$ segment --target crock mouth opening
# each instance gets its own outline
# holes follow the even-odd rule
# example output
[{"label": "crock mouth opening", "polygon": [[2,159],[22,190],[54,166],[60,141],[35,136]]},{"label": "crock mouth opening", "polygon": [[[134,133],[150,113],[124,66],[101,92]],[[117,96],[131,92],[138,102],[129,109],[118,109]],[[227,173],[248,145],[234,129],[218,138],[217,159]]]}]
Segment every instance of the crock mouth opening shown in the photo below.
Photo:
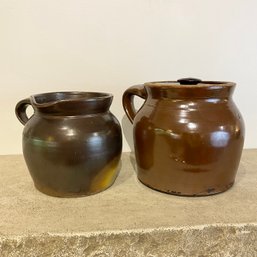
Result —
[{"label": "crock mouth opening", "polygon": [[182,84],[177,81],[155,81],[153,82],[148,82],[144,83],[145,86],[152,87],[158,87],[169,88],[173,87],[174,88],[191,88],[208,87],[231,87],[237,85],[233,82],[221,81],[202,81],[198,83],[193,85],[191,84]]},{"label": "crock mouth opening", "polygon": [[63,102],[67,101],[70,102],[85,101],[87,102],[100,100],[109,99],[113,97],[113,95],[109,93],[99,92],[93,92],[73,91],[64,91],[62,92],[49,92],[40,94],[32,95],[31,98],[33,103],[38,106],[43,106],[51,104],[58,102]]}]

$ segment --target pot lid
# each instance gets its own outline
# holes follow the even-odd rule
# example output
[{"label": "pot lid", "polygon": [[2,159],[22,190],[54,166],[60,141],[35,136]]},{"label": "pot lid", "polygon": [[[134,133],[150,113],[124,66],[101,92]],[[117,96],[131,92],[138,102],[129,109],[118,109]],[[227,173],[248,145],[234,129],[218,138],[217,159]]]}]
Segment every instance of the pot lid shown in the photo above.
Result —
[{"label": "pot lid", "polygon": [[176,81],[161,81],[149,82],[145,83],[146,85],[153,86],[163,86],[181,87],[204,87],[223,86],[233,86],[236,84],[232,82],[218,81],[206,81],[200,80],[202,79],[187,77],[189,78],[185,78],[179,79]]}]

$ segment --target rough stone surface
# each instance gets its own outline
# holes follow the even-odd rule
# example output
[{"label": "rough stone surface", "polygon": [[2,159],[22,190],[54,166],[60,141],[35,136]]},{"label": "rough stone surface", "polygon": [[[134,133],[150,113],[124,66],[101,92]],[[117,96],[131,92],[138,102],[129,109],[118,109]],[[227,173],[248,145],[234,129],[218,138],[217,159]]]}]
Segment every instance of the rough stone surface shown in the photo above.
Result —
[{"label": "rough stone surface", "polygon": [[257,150],[244,150],[235,185],[227,192],[217,195],[197,198],[172,196],[151,190],[138,182],[134,169],[135,162],[132,154],[123,153],[121,171],[114,185],[102,193],[87,197],[68,199],[49,197],[37,191],[34,187],[24,162],[22,156],[0,156],[0,257],[61,256],[125,256],[191,256],[205,257],[210,256],[257,256]]},{"label": "rough stone surface", "polygon": [[257,225],[247,225],[225,225],[201,227],[197,227],[161,229],[134,231],[108,232],[85,234],[86,233],[76,234],[52,234],[32,235],[16,237],[2,238],[0,242],[1,250],[1,257],[25,256],[30,257],[34,256],[51,257],[55,256],[59,257],[72,256],[106,256],[111,257],[118,256],[122,257],[145,256],[153,257],[158,256],[168,257],[189,256],[196,256],[200,257],[217,256],[227,257],[234,256],[247,256],[252,257],[257,255]]}]

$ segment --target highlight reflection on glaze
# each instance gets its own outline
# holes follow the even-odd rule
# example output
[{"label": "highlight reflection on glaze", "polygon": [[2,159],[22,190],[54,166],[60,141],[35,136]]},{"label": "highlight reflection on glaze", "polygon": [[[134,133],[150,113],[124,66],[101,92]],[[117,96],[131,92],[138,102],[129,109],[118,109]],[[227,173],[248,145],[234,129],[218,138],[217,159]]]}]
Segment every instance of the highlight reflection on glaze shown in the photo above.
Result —
[{"label": "highlight reflection on glaze", "polygon": [[230,133],[229,133],[225,131],[216,131],[211,133],[211,144],[215,147],[223,147],[227,146],[230,138]]}]

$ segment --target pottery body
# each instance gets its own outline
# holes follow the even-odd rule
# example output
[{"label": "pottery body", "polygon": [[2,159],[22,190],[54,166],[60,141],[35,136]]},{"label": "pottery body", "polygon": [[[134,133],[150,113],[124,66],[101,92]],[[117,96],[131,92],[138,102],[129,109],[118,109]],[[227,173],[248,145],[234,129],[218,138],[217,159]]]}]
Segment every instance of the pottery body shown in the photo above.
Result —
[{"label": "pottery body", "polygon": [[[135,155],[137,163],[138,177],[140,181],[151,188],[172,194],[193,196],[208,195],[223,192],[233,185],[241,156],[244,139],[244,124],[240,113],[232,100],[232,96],[235,84],[222,82],[204,82],[193,80],[182,80],[178,82],[154,82],[129,88],[123,95],[123,106],[129,118],[133,123]],[[140,110],[136,113],[133,103],[133,98],[136,95],[146,100]]]},{"label": "pottery body", "polygon": [[[67,197],[93,194],[101,191],[111,186],[117,175],[122,146],[122,142],[121,129],[118,121],[109,110],[112,100],[112,95],[103,93],[63,92],[36,95],[19,102],[16,107],[16,114],[20,121],[25,125],[23,133],[23,152],[25,160],[35,185],[37,189],[49,195]],[[29,104],[34,108],[34,115],[29,119],[26,114],[26,109]]]}]

